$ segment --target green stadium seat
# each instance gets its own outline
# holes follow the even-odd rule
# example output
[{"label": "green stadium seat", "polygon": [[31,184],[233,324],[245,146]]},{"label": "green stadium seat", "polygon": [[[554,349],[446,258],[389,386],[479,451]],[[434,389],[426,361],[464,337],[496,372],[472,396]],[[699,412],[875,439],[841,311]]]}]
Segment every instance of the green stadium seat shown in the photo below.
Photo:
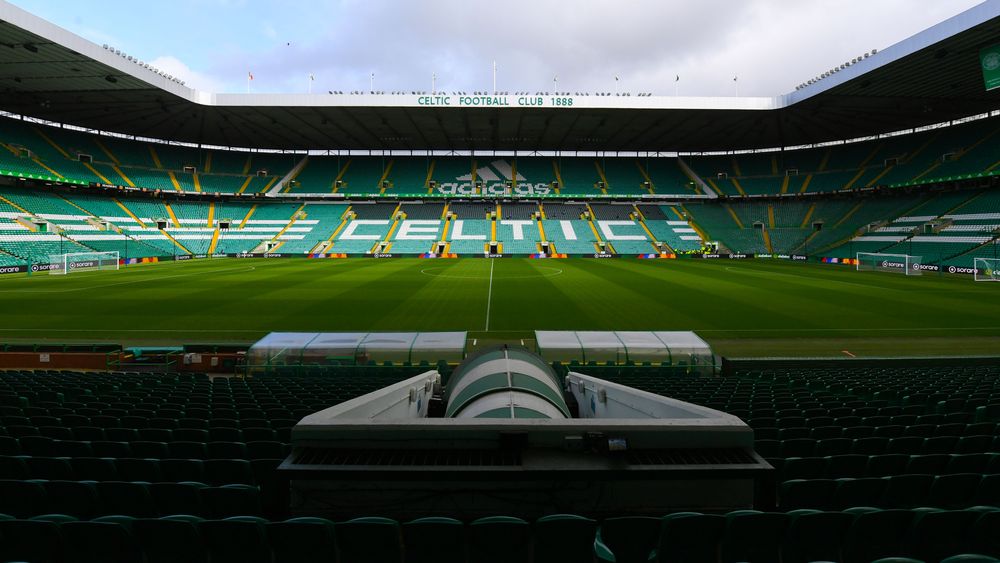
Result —
[{"label": "green stadium seat", "polygon": [[[220,442],[243,442],[243,431],[238,428],[217,427],[208,429],[209,440],[204,440],[207,442],[211,441]],[[212,448],[210,444],[209,447],[209,455],[211,455]],[[228,456],[220,456],[224,458]]]},{"label": "green stadium seat", "polygon": [[108,458],[84,457],[77,457],[70,460],[71,465],[76,479],[82,480],[101,481],[113,481],[120,480],[115,462],[115,460]]},{"label": "green stadium seat", "polygon": [[60,528],[64,536],[64,555],[66,563],[132,563],[142,560],[142,552],[138,542],[132,534],[130,525],[121,520],[106,520],[98,519],[90,522],[73,522],[62,524]]},{"label": "green stadium seat", "polygon": [[341,562],[364,563],[401,563],[403,553],[401,532],[399,523],[392,519],[376,517],[362,517],[335,524],[336,541]]},{"label": "green stadium seat", "polygon": [[0,484],[0,513],[8,514],[20,518],[28,518],[37,514],[48,513],[48,499],[42,483],[26,481],[2,480]]},{"label": "green stadium seat", "polygon": [[992,445],[993,436],[989,435],[984,435],[978,434],[976,435],[969,435],[961,437],[956,445],[954,452],[957,454],[972,454],[985,453],[989,451]]},{"label": "green stadium seat", "polygon": [[209,459],[227,459],[232,460],[234,459],[243,460],[247,459],[246,445],[241,442],[234,442],[215,441],[207,443],[208,451],[208,455]]},{"label": "green stadium seat", "polygon": [[113,481],[111,482],[100,482],[95,485],[100,499],[101,513],[105,515],[125,515],[140,518],[156,517],[156,507],[146,483],[138,483]]},{"label": "green stadium seat", "polygon": [[1000,559],[999,559],[985,555],[977,554],[958,554],[942,559],[940,563],[1000,563]]},{"label": "green stadium seat", "polygon": [[855,439],[851,453],[867,455],[877,455],[887,453],[890,441],[888,438],[869,436],[870,437],[859,438]]},{"label": "green stadium seat", "polygon": [[468,532],[469,542],[469,559],[483,563],[527,563],[531,561],[532,550],[531,531],[529,523],[519,518],[500,516],[493,516],[478,519],[470,523]]},{"label": "green stadium seat", "polygon": [[0,522],[0,561],[24,561],[34,563],[61,563],[63,559],[63,535],[60,525],[53,522],[24,520],[6,520]]},{"label": "green stadium seat", "polygon": [[907,554],[913,557],[927,561],[939,561],[945,557],[966,551],[968,543],[967,536],[970,528],[979,514],[969,511],[945,511],[921,509],[914,512],[914,517],[907,541]]},{"label": "green stadium seat", "polygon": [[845,455],[830,456],[827,461],[826,474],[832,478],[843,478],[850,477],[859,478],[867,475],[868,465],[870,456],[855,454],[843,454]]},{"label": "green stadium seat", "polygon": [[556,514],[544,516],[536,520],[533,526],[534,530],[533,561],[562,561],[568,563],[578,562],[584,563],[593,561],[593,545],[597,528],[597,521],[577,515],[563,514]]},{"label": "green stadium seat", "polygon": [[44,486],[48,499],[48,510],[56,513],[69,515],[81,520],[88,520],[97,516],[100,510],[100,500],[95,487],[92,483],[75,481],[48,481]]},{"label": "green stadium seat", "polygon": [[133,532],[145,555],[145,563],[174,563],[178,562],[199,563],[209,563],[209,553],[199,530],[200,518],[188,515],[180,515],[154,519],[136,519],[132,526]]},{"label": "green stadium seat", "polygon": [[157,514],[164,516],[179,514],[203,517],[207,512],[203,501],[201,491],[206,487],[203,483],[191,482],[179,482],[175,483],[166,482],[162,483],[152,483],[148,485],[148,489],[153,499]]},{"label": "green stadium seat", "polygon": [[[796,438],[798,439],[781,440],[781,455],[784,457],[808,457],[813,455],[816,450],[817,441],[810,438]],[[825,455],[833,455],[831,454],[822,454]]]},{"label": "green stadium seat", "polygon": [[51,438],[55,440],[66,440],[70,441],[74,440],[74,434],[70,428],[56,425],[46,425],[40,424],[36,421],[32,422],[38,429],[39,433],[43,436]]},{"label": "green stadium seat", "polygon": [[915,474],[928,474],[933,475],[940,474],[944,472],[950,460],[949,456],[945,454],[924,454],[911,456],[906,468],[906,473]]},{"label": "green stadium seat", "polygon": [[973,501],[976,505],[993,506],[1000,506],[1000,474],[992,474],[988,475],[983,475],[975,493]]},{"label": "green stadium seat", "polygon": [[452,518],[440,517],[426,517],[407,522],[402,525],[402,540],[405,547],[405,563],[465,563],[468,549],[465,525],[460,521]]},{"label": "green stadium seat", "polygon": [[207,487],[201,490],[201,496],[208,514],[216,519],[238,515],[255,516],[261,516],[263,511],[261,503],[259,490],[255,486],[236,484],[230,484],[217,487]]},{"label": "green stadium seat", "polygon": [[96,441],[91,443],[94,457],[117,458],[127,458],[132,457],[132,453],[130,445],[126,442],[110,441]]},{"label": "green stadium seat", "polygon": [[606,518],[598,528],[598,535],[594,545],[596,555],[600,561],[609,561],[617,563],[629,563],[646,561],[657,546],[662,520],[657,518],[634,516]]},{"label": "green stadium seat", "polygon": [[722,547],[724,562],[749,561],[780,561],[780,547],[789,523],[789,515],[782,513],[772,513],[749,510],[733,511],[726,515],[726,531]]},{"label": "green stadium seat", "polygon": [[267,524],[267,533],[270,545],[274,555],[274,563],[333,563],[337,562],[336,537],[333,522],[322,518],[302,517]]},{"label": "green stadium seat", "polygon": [[28,468],[24,458],[12,456],[2,456],[0,459],[0,479],[21,480],[29,478]]},{"label": "green stadium seat", "polygon": [[10,456],[19,455],[21,452],[19,443],[16,438],[8,436],[0,436],[0,456]]},{"label": "green stadium seat", "polygon": [[978,487],[982,478],[982,474],[964,473],[946,475],[940,475],[935,478],[924,501],[925,506],[940,508],[963,508],[971,504],[975,496]]},{"label": "green stadium seat", "polygon": [[198,526],[209,552],[210,561],[214,563],[271,563],[272,555],[267,537],[266,529],[267,521],[261,518],[250,516],[237,516],[218,520],[201,521]]},{"label": "green stadium seat", "polygon": [[718,561],[721,556],[721,543],[725,533],[726,521],[723,516],[686,512],[681,512],[665,516],[662,520],[658,543],[656,549],[656,560],[661,563],[710,562]]},{"label": "green stadium seat", "polygon": [[864,506],[880,498],[887,485],[885,478],[856,478],[838,479],[837,486],[831,505],[833,509],[839,510],[857,506]]},{"label": "green stadium seat", "polygon": [[34,516],[28,520],[37,521],[51,522],[58,524],[80,521],[80,519],[71,515],[56,513],[51,514],[46,514]]},{"label": "green stadium seat", "polygon": [[128,481],[134,481],[155,482],[163,480],[162,474],[160,468],[159,459],[147,459],[125,458],[116,460],[116,467],[121,480]]},{"label": "green stadium seat", "polygon": [[970,535],[970,549],[976,553],[980,553],[991,556],[1000,558],[1000,511],[991,510],[982,513],[976,520],[972,527]]},{"label": "green stadium seat", "polygon": [[957,473],[985,473],[988,469],[990,463],[994,456],[993,454],[981,453],[957,453],[951,455],[945,472],[950,474]]},{"label": "green stadium seat", "polygon": [[104,430],[108,440],[115,442],[125,442],[129,443],[140,440],[138,430],[134,428],[106,427]]},{"label": "green stadium seat", "polygon": [[844,540],[842,562],[847,563],[867,563],[882,557],[889,557],[903,553],[902,545],[910,526],[912,516],[910,510],[871,510],[858,513],[848,530]]},{"label": "green stadium seat", "polygon": [[142,440],[137,440],[129,444],[132,448],[132,454],[136,457],[141,457],[153,459],[162,459],[170,457],[170,452],[167,448],[166,442],[149,442]]},{"label": "green stadium seat", "polygon": [[815,561],[839,561],[841,548],[848,529],[855,517],[851,514],[840,512],[825,512],[814,510],[797,510],[789,513],[790,522],[784,542],[782,557],[783,563],[805,563]]},{"label": "green stadium seat", "polygon": [[[138,434],[141,441],[164,443],[164,449],[166,442],[174,441],[173,431],[169,429],[157,428],[143,428],[138,430]],[[136,455],[146,456],[140,453],[136,449]],[[158,456],[148,456],[151,457],[167,457],[163,455]],[[135,444],[133,444],[133,450],[135,450]]]},{"label": "green stadium seat", "polygon": [[821,457],[809,457],[805,458],[790,458],[786,459],[781,470],[782,479],[786,480],[799,479],[816,479],[823,478],[827,472],[828,461]]},{"label": "green stadium seat", "polygon": [[866,472],[868,476],[875,477],[884,477],[903,474],[906,470],[906,466],[910,459],[909,455],[903,454],[882,454],[884,455],[869,456]]},{"label": "green stadium seat", "polygon": [[[19,442],[23,453],[30,456],[49,457],[53,457],[59,455],[55,447],[56,441],[50,438],[36,435],[19,436]],[[8,427],[9,430],[14,427]]]},{"label": "green stadium seat", "polygon": [[211,459],[204,462],[204,468],[205,482],[211,485],[225,485],[232,484],[255,485],[253,470],[250,462],[244,459]]},{"label": "green stadium seat", "polygon": [[189,459],[162,459],[160,462],[160,469],[164,480],[172,482],[192,481],[197,482],[205,482],[204,463],[202,460]]},{"label": "green stadium seat", "polygon": [[911,508],[921,506],[934,480],[934,476],[930,475],[908,474],[888,477],[886,488],[879,502],[879,506],[883,506],[887,508]]},{"label": "green stadium seat", "polygon": [[854,442],[854,440],[844,437],[832,438],[822,439],[817,441],[815,454],[820,457],[846,455],[851,453]]},{"label": "green stadium seat", "polygon": [[779,505],[782,510],[790,510],[806,508],[819,509],[823,510],[829,507],[832,503],[837,486],[837,482],[830,479],[799,479],[782,482],[779,493]]},{"label": "green stadium seat", "polygon": [[169,455],[167,457],[182,459],[195,459],[204,460],[208,459],[208,452],[206,444],[199,442],[175,441],[168,443]]}]

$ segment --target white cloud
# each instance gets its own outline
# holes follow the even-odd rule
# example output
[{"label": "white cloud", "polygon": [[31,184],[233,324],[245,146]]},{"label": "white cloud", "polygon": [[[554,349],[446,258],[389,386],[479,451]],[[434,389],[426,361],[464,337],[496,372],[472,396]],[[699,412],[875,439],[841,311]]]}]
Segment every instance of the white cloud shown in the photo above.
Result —
[{"label": "white cloud", "polygon": [[[615,91],[614,76],[619,74],[621,90],[673,95],[676,75],[682,77],[676,88],[681,95],[733,95],[733,76],[738,74],[740,95],[776,95],[792,91],[797,84],[874,48],[881,50],[975,5],[980,0],[939,0],[915,4],[913,0],[698,0],[573,0],[505,0],[501,5],[492,0],[422,0],[416,3],[387,0],[343,0],[330,4],[311,4],[308,9],[288,10],[281,4],[250,3],[235,12],[234,27],[244,18],[259,16],[258,33],[243,33],[239,42],[228,39],[197,41],[192,47],[202,49],[200,58],[184,57],[203,74],[176,71],[190,83],[213,84],[217,91],[243,91],[246,71],[253,70],[255,92],[305,92],[309,73],[316,74],[315,90],[368,90],[370,72],[376,72],[376,88],[383,91],[428,89],[434,72],[439,90],[486,90],[491,88],[491,61],[499,63],[498,87],[503,90],[551,90],[553,75],[558,74],[561,91]],[[279,29],[297,29],[294,41],[284,37]]]},{"label": "white cloud", "polygon": [[212,92],[217,92],[224,91],[226,86],[224,82],[215,78],[193,70],[187,65],[174,56],[167,55],[160,56],[149,62],[150,65],[178,78],[186,83],[186,85],[197,89]]}]

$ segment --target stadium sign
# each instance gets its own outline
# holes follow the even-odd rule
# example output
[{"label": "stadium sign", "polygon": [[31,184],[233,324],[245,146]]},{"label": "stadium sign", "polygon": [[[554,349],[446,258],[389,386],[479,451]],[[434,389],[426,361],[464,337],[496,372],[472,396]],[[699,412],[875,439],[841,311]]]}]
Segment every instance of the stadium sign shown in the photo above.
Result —
[{"label": "stadium sign", "polygon": [[[22,273],[26,271],[25,266],[6,266],[4,267],[0,267],[0,274],[5,274]],[[32,271],[37,271],[36,269]]]},{"label": "stadium sign", "polygon": [[568,108],[576,105],[574,96],[519,96],[497,95],[422,95],[416,97],[416,106],[463,107],[539,107]]},{"label": "stadium sign", "polygon": [[31,264],[31,272],[47,271],[54,270],[58,270],[62,268],[62,264],[54,264],[49,263],[45,264]]},{"label": "stadium sign", "polygon": [[617,255],[609,253],[595,253],[591,256],[594,258],[598,258],[600,259],[607,258],[613,258],[617,257]]},{"label": "stadium sign", "polygon": [[507,161],[503,159],[498,159],[485,166],[477,167],[474,180],[472,172],[457,177],[452,181],[442,182],[436,185],[436,192],[445,195],[473,195],[496,196],[513,195],[530,196],[551,195],[554,189],[549,182],[542,182],[532,181],[526,178],[519,172],[515,172],[513,166]]},{"label": "stadium sign", "polygon": [[979,54],[985,89],[989,91],[994,89],[1000,87],[1000,43],[981,49]]}]

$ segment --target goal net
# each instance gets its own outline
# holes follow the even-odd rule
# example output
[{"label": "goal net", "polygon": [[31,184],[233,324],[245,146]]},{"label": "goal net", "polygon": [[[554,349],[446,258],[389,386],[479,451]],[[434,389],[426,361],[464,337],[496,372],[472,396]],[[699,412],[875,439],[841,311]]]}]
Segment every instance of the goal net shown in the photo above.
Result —
[{"label": "goal net", "polygon": [[922,263],[922,257],[903,254],[865,253],[857,253],[857,271],[874,271],[900,273],[907,275],[922,275],[923,271],[920,267]]},{"label": "goal net", "polygon": [[978,257],[974,259],[975,277],[975,281],[1000,281],[1000,258],[980,258]]},{"label": "goal net", "polygon": [[75,272],[102,270],[119,270],[119,252],[114,251],[106,252],[87,252],[50,255],[48,273],[56,275],[63,275]]}]

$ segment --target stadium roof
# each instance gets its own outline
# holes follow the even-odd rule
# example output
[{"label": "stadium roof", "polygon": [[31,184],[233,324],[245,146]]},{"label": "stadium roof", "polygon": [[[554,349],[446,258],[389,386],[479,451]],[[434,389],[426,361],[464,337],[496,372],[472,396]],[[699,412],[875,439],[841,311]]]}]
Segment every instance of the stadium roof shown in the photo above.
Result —
[{"label": "stadium roof", "polygon": [[988,112],[1000,108],[1000,89],[986,92],[979,62],[979,49],[1000,42],[1000,2],[986,2],[789,94],[773,97],[699,97],[515,94],[486,95],[424,94],[220,94],[198,91],[0,0],[0,110],[100,130],[173,141],[239,147],[282,149],[648,151],[711,151],[793,146],[856,138],[897,131]]}]

